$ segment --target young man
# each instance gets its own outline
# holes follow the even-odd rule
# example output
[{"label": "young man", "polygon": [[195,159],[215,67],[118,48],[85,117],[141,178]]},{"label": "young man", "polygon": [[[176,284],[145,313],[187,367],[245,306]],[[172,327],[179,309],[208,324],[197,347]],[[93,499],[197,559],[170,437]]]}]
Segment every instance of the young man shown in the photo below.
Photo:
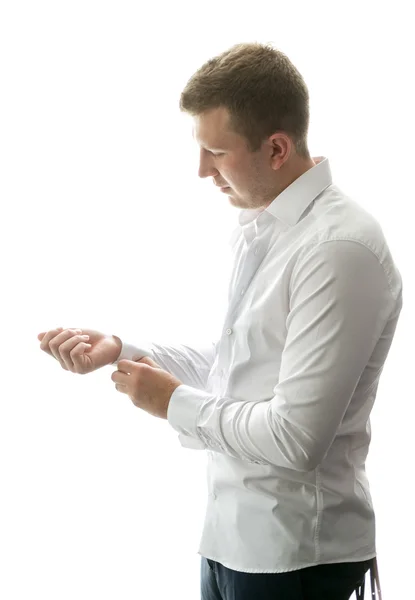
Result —
[{"label": "young man", "polygon": [[333,183],[328,158],[310,156],[307,145],[309,98],[305,81],[288,58],[270,45],[240,44],[207,62],[191,78],[182,93],[180,107],[193,117],[195,138],[200,147],[200,177],[209,177],[235,207],[241,209],[238,227],[232,240],[234,263],[229,290],[229,305],[220,339],[206,348],[152,346],[146,349],[122,342],[119,338],[88,330],[90,346],[73,330],[54,330],[40,334],[41,348],[55,357],[65,369],[82,374],[115,362],[119,369],[111,375],[118,391],[128,394],[136,405],[158,417],[167,418],[184,447],[208,451],[208,505],[201,546],[201,600],[348,600],[355,589],[361,596],[365,573],[370,567],[376,576],[375,517],[364,467],[370,440],[370,416],[383,366],[389,352],[402,305],[402,281],[378,222]]}]

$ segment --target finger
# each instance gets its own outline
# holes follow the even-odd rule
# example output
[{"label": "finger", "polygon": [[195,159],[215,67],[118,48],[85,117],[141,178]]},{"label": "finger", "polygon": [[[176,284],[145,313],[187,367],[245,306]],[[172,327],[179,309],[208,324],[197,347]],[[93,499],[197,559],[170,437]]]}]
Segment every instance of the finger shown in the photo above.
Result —
[{"label": "finger", "polygon": [[155,368],[161,369],[161,368],[157,363],[147,356],[146,356],[135,362],[137,362],[144,363]]},{"label": "finger", "polygon": [[79,372],[79,369],[83,367],[83,363],[81,359],[86,350],[89,337],[84,335],[76,334],[60,344],[58,350],[61,359],[69,371],[74,372]]},{"label": "finger", "polygon": [[117,368],[119,373],[120,372],[126,374],[131,374],[132,370],[141,368],[138,366],[138,362],[125,359],[123,359],[117,363]]},{"label": "finger", "polygon": [[42,336],[41,340],[40,349],[44,351],[51,355],[51,352],[49,346],[49,342],[57,335],[63,331],[63,327],[60,327],[38,335],[39,340],[41,335]]},{"label": "finger", "polygon": [[92,361],[87,352],[93,347],[87,340],[84,342],[80,342],[74,347],[70,353],[70,358],[73,363],[74,367],[72,372],[80,374],[84,374],[90,372],[91,370]]},{"label": "finger", "polygon": [[112,373],[111,378],[112,381],[121,385],[127,385],[127,380],[130,381],[129,379],[129,375],[124,373],[117,370]]},{"label": "finger", "polygon": [[128,393],[127,386],[120,384],[116,384],[115,387],[119,392],[127,394]]},{"label": "finger", "polygon": [[65,342],[70,338],[74,336],[79,334],[80,330],[70,329],[66,329],[52,338],[49,342],[48,347],[49,345],[50,352],[55,359],[59,362],[63,368],[67,368],[65,363],[60,354],[59,348],[61,344]]}]

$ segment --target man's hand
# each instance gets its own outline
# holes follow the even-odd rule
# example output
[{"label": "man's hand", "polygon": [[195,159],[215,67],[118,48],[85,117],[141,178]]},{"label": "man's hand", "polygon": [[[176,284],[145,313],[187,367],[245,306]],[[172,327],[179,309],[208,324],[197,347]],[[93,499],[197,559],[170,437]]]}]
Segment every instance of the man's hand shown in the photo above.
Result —
[{"label": "man's hand", "polygon": [[183,383],[166,371],[162,370],[154,361],[147,357],[144,357],[138,361],[120,360],[117,366],[118,370],[113,373],[111,378],[116,384],[116,389],[121,392],[127,394],[135,405],[152,415],[163,419],[167,419],[167,412],[171,396],[175,389]]},{"label": "man's hand", "polygon": [[38,334],[38,340],[41,341],[40,348],[45,352],[55,358],[60,364],[63,369],[73,373],[86,374],[94,371],[104,366],[112,364],[117,359],[120,354],[122,346],[122,341],[115,336],[107,335],[98,331],[90,329],[68,329],[58,328],[50,331]]}]

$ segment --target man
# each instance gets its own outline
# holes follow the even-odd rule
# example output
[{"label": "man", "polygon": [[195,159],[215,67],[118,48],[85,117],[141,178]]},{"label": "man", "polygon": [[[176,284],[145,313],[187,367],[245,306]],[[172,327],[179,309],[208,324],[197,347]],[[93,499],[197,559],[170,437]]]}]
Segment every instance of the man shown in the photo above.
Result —
[{"label": "man", "polygon": [[327,157],[311,158],[307,146],[310,96],[301,74],[283,53],[266,44],[239,44],[203,65],[191,78],[182,93],[180,107],[193,117],[195,139],[200,147],[200,177],[209,177],[241,212],[232,244],[234,263],[229,290],[229,305],[220,339],[206,348],[152,346],[142,349],[109,335],[86,329],[90,344],[80,337],[81,330],[61,329],[39,334],[42,349],[55,357],[64,369],[83,374],[108,364],[118,363],[112,378],[118,391],[128,394],[137,406],[170,422],[184,447],[208,451],[208,504],[201,545],[201,600],[347,600],[354,591],[363,598],[365,573],[371,566],[372,582],[376,577],[375,519],[365,467],[370,439],[370,415],[383,366],[389,352],[402,305],[402,282],[380,227],[374,218],[333,184]]}]

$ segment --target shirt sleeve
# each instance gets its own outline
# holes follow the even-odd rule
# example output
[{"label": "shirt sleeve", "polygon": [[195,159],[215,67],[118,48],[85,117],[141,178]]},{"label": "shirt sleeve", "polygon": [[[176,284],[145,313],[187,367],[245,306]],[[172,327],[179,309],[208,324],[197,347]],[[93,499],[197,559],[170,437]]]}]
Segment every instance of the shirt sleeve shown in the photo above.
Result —
[{"label": "shirt sleeve", "polygon": [[122,341],[122,347],[121,352],[118,358],[113,364],[118,364],[119,361],[124,359],[137,361],[147,355],[156,362],[160,367],[176,377],[185,384],[201,390],[206,389],[207,380],[215,358],[216,348],[216,343],[212,342],[204,347],[193,348],[187,345],[165,345],[144,341],[138,346]]},{"label": "shirt sleeve", "polygon": [[349,240],[334,240],[321,243],[305,252],[294,268],[290,285],[290,309],[286,321],[287,333],[280,367],[272,397],[266,401],[242,401],[197,391],[186,385],[180,386],[173,393],[168,411],[168,421],[180,434],[179,438],[183,446],[209,449],[258,464],[268,464],[301,471],[312,470],[321,462],[330,447],[345,414],[360,377],[368,362],[381,335],[385,336],[384,356],[379,358],[379,368],[383,367],[398,318],[393,319],[396,301],[388,285],[388,279],[377,256],[363,244]]}]

